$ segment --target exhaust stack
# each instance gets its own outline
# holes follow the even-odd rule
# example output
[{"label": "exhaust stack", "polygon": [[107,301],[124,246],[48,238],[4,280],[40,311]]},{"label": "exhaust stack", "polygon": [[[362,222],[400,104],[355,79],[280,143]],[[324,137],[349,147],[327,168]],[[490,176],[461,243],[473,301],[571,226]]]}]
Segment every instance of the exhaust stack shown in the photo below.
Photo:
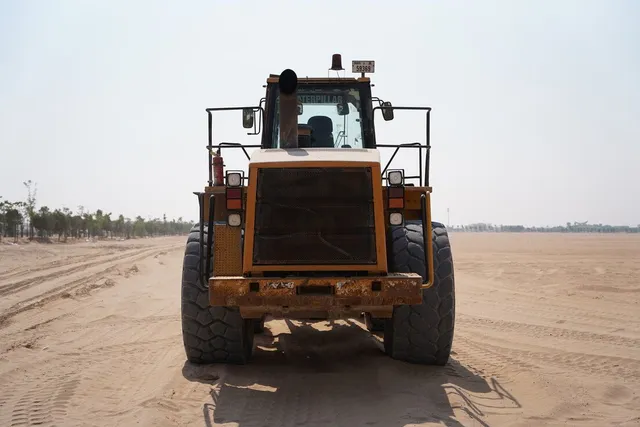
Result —
[{"label": "exhaust stack", "polygon": [[292,148],[298,148],[298,121],[297,92],[297,75],[292,69],[286,69],[280,74],[279,81],[279,107],[280,137],[280,147],[285,149]]}]

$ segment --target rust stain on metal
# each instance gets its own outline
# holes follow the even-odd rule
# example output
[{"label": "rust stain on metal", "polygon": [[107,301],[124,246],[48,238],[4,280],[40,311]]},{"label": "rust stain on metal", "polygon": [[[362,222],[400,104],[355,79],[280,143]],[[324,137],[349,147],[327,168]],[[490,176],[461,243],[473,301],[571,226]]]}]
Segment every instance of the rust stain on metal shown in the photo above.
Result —
[{"label": "rust stain on metal", "polygon": [[344,287],[349,286],[353,284],[353,281],[349,280],[345,280],[347,281],[337,281],[335,285],[337,290],[341,290]]},{"label": "rust stain on metal", "polygon": [[282,288],[292,289],[295,287],[294,282],[291,281],[287,282],[282,281],[284,282],[272,282],[268,283],[267,287],[275,289]]},{"label": "rust stain on metal", "polygon": [[[220,305],[246,307],[252,317],[256,312],[263,313],[284,312],[307,310],[315,311],[319,310],[334,313],[352,313],[356,306],[360,311],[366,311],[371,307],[378,307],[379,311],[386,312],[399,304],[419,304],[422,300],[422,279],[418,274],[397,273],[386,276],[349,278],[339,277],[320,278],[312,277],[295,277],[278,280],[271,278],[247,278],[239,276],[225,277],[214,277],[210,279],[210,301],[212,305]],[[380,283],[379,290],[373,290],[373,282]]]}]

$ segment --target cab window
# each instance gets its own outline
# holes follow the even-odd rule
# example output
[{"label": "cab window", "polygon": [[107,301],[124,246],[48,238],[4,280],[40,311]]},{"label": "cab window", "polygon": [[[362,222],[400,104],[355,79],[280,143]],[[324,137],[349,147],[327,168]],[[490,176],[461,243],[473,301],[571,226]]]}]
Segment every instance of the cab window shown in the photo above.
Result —
[{"label": "cab window", "polygon": [[[299,128],[308,128],[312,134],[303,146],[314,148],[363,148],[362,111],[359,91],[355,89],[341,88],[328,88],[308,89],[299,87],[297,92],[298,100],[298,122]],[[274,120],[273,127],[274,146],[278,148],[280,144],[279,117],[279,102],[278,95],[276,95]]]}]

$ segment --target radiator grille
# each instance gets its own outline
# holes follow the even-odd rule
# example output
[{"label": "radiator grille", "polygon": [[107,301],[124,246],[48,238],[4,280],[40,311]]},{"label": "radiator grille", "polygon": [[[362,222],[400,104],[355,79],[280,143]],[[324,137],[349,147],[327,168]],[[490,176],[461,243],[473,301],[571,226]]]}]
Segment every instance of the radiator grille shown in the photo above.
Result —
[{"label": "radiator grille", "polygon": [[256,215],[254,231],[253,265],[295,265],[318,264],[323,265],[376,264],[375,227],[371,168],[272,168],[258,169],[256,204]]}]

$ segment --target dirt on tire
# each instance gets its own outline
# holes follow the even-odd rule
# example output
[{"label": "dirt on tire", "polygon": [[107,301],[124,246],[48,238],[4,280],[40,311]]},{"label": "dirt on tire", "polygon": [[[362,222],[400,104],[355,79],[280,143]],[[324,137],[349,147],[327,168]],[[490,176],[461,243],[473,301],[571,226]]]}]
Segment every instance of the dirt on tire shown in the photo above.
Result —
[{"label": "dirt on tire", "polygon": [[208,227],[204,226],[203,239],[201,243],[199,230],[192,230],[189,235],[185,252],[183,268],[181,301],[183,340],[187,357],[190,362],[198,364],[215,363],[226,363],[245,364],[250,359],[253,345],[254,327],[252,320],[242,318],[238,309],[231,307],[210,307],[209,302],[209,295],[208,286],[203,283],[203,275],[201,274],[200,255],[204,250],[205,244],[208,240]]},{"label": "dirt on tire", "polygon": [[[443,224],[433,222],[431,241],[433,247],[434,281],[431,287],[423,290],[423,304],[398,306],[394,308],[392,318],[384,322],[384,340],[385,352],[395,359],[415,363],[444,366],[449,359],[454,334],[455,312],[455,294],[453,260],[448,234]],[[425,246],[422,223],[409,222],[403,226],[391,227],[389,248],[390,270],[397,272],[421,274],[424,282],[427,282],[427,266],[425,260]]]}]

